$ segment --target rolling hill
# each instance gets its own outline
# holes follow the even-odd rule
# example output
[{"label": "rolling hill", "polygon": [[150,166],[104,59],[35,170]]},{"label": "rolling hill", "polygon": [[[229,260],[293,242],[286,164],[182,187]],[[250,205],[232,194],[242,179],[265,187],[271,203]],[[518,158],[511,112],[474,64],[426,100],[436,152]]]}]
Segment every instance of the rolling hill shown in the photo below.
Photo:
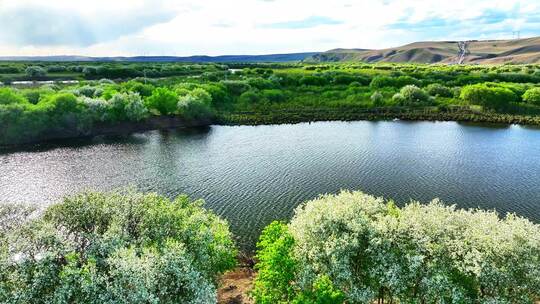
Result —
[{"label": "rolling hill", "polygon": [[[313,55],[305,61],[320,62],[359,61],[372,63],[377,62],[405,62],[428,63],[458,63],[460,56],[460,50],[458,45],[459,41],[429,41],[425,42],[417,42],[398,47],[378,50],[354,49],[336,49]],[[465,42],[467,52],[463,55],[463,63],[495,64],[506,63],[540,63],[540,37],[534,37],[532,38],[505,40],[499,40],[469,41]]]},{"label": "rolling hill", "polygon": [[8,56],[0,57],[0,61],[36,61],[63,62],[70,61],[93,62],[109,62],[113,61],[134,62],[179,62],[202,63],[216,63],[239,62],[245,63],[264,62],[288,62],[301,61],[311,56],[319,54],[315,52],[307,52],[303,53],[274,54],[264,55],[234,55],[212,56],[207,56],[203,55],[199,56],[188,56],[184,57],[172,56],[146,56],[124,57],[98,57],[76,56]]}]

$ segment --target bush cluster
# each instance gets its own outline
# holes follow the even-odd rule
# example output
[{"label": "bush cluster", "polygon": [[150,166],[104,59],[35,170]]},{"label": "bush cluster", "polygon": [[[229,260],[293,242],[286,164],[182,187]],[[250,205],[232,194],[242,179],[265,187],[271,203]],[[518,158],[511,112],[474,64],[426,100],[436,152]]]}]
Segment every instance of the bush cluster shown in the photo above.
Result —
[{"label": "bush cluster", "polygon": [[0,207],[0,303],[215,303],[217,276],[235,266],[236,252],[227,223],[202,207],[202,201],[192,201],[186,196],[180,196],[173,200],[154,194],[142,194],[130,190],[110,193],[89,192],[66,198],[60,203],[47,208],[43,214],[30,216],[31,210],[8,205]]},{"label": "bush cluster", "polygon": [[[509,215],[502,219],[493,211],[459,210],[452,206],[447,206],[436,200],[426,205],[413,202],[402,208],[396,207],[393,203],[358,192],[343,192],[337,196],[326,195],[299,206],[289,226],[275,221],[263,231],[258,244],[259,273],[255,283],[254,296],[258,303],[318,303],[314,299],[325,296],[327,303],[339,303],[344,299],[346,303],[371,303],[382,300],[400,303],[531,303],[540,296],[540,227],[520,217]],[[311,302],[301,302],[307,297]],[[340,300],[333,302],[328,297]]]}]

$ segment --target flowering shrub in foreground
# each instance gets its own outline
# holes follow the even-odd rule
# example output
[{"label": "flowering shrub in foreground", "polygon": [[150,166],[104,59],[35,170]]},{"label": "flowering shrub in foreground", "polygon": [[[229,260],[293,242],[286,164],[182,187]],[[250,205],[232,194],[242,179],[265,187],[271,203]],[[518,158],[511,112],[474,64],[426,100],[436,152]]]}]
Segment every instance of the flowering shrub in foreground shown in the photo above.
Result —
[{"label": "flowering shrub in foreground", "polygon": [[35,216],[27,220],[21,219],[21,215],[30,214],[30,210],[18,211],[12,206],[0,209],[1,222],[5,219],[20,225],[6,225],[0,232],[0,303],[216,303],[216,279],[219,274],[235,266],[236,253],[227,223],[201,207],[202,201],[191,202],[186,196],[180,196],[172,201],[156,194],[143,194],[130,191],[123,192],[99,193],[89,192],[66,198],[62,203],[50,207],[40,216]]},{"label": "flowering shrub in foreground", "polygon": [[325,195],[299,206],[289,225],[275,222],[265,229],[258,244],[259,274],[256,280],[253,294],[258,303],[370,303],[383,299],[400,303],[531,303],[540,296],[540,227],[523,218],[511,214],[502,219],[494,211],[460,210],[435,200],[426,205],[413,202],[400,209],[391,202],[358,192],[343,192],[338,195]]}]

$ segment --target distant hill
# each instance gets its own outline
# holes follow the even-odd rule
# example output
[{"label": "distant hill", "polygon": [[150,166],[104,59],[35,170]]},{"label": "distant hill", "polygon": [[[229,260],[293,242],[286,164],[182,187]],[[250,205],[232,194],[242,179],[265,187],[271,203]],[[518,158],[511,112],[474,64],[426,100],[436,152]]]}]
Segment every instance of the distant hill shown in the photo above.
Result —
[{"label": "distant hill", "polygon": [[271,63],[280,62],[290,62],[301,61],[319,53],[313,52],[306,52],[304,53],[274,54],[264,55],[234,55],[212,56],[190,56],[186,57],[168,56],[147,56],[125,57],[97,57],[75,56],[8,56],[0,57],[0,61],[39,61],[62,62],[71,61],[94,62],[110,62],[114,61],[137,62],[180,62],[203,63],[212,63],[243,62],[247,63],[260,62],[267,62]]},{"label": "distant hill", "polygon": [[[52,61],[56,62],[69,61],[96,62],[111,62],[115,61],[134,62],[180,62],[203,63],[263,63],[296,62],[300,61],[311,62],[328,62],[359,61],[371,63],[380,62],[405,62],[428,63],[457,63],[460,59],[459,41],[426,41],[413,43],[398,47],[377,50],[363,49],[335,49],[324,52],[312,52],[281,54],[257,55],[191,56],[184,57],[170,56],[103,57],[67,56],[10,56],[0,57],[0,61]],[[483,64],[518,63],[540,63],[540,36],[526,39],[470,41],[465,42],[466,52],[462,58],[463,63]]]},{"label": "distant hill", "polygon": [[[370,63],[379,62],[405,62],[428,63],[458,63],[460,56],[458,41],[429,41],[425,42],[416,42],[399,47],[377,50],[351,49],[336,49],[313,55],[305,61],[320,62],[361,61]],[[466,45],[467,52],[464,54],[463,63],[495,64],[500,63],[540,63],[540,37],[522,39],[502,40],[468,41]]]}]

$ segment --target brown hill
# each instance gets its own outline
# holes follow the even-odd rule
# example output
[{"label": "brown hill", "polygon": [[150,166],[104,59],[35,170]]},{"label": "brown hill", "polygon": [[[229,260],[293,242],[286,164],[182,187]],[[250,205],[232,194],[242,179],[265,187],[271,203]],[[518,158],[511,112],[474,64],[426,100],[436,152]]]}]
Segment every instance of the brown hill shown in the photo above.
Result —
[{"label": "brown hill", "polygon": [[[417,42],[399,47],[377,50],[353,49],[336,49],[314,55],[305,61],[320,62],[359,61],[374,63],[375,62],[405,62],[428,63],[455,63],[459,62],[460,52],[458,41],[429,41],[425,42]],[[540,37],[532,37],[523,39],[500,40],[470,41],[466,42],[467,52],[463,58],[464,63],[494,64],[499,63],[540,63]]]}]

